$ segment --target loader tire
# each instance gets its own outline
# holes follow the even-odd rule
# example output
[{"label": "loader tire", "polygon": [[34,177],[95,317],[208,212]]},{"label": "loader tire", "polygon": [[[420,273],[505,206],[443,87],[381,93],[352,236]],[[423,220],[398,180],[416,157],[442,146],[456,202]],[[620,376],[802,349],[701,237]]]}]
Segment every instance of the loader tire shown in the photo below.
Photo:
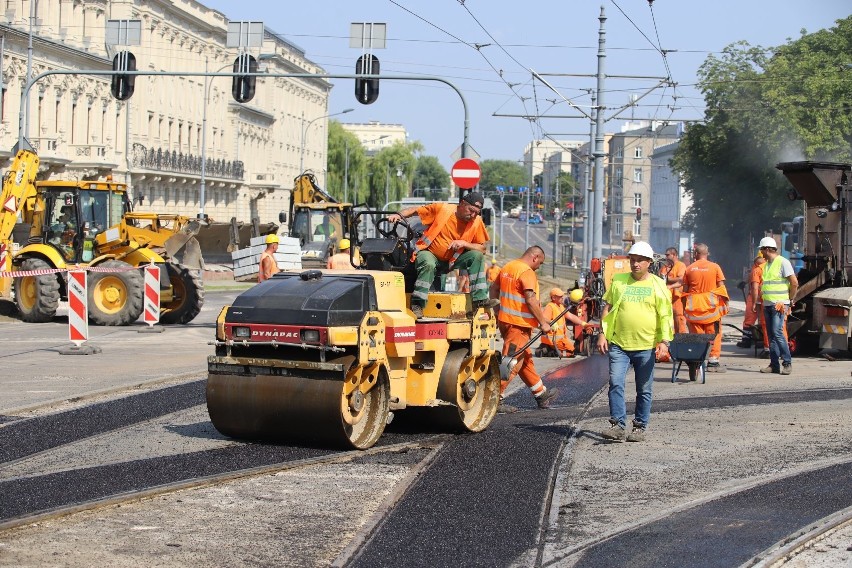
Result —
[{"label": "loader tire", "polygon": [[173,301],[161,304],[160,323],[165,324],[184,324],[193,320],[200,312],[204,302],[204,290],[199,271],[194,271],[175,263],[166,263],[168,273],[173,289]]},{"label": "loader tire", "polygon": [[[60,286],[57,274],[47,274],[34,276],[26,276],[15,278],[15,303],[23,321],[30,323],[41,323],[51,321],[55,315],[60,298]],[[21,266],[22,271],[49,269],[54,268],[43,260],[36,258],[31,258],[24,261]]]},{"label": "loader tire", "polygon": [[132,265],[116,260],[108,260],[98,265],[98,268],[111,268],[117,272],[90,272],[87,287],[88,307],[89,319],[92,324],[104,326],[113,326],[130,325],[139,318],[143,310],[143,301],[144,279],[139,269],[125,270]]}]

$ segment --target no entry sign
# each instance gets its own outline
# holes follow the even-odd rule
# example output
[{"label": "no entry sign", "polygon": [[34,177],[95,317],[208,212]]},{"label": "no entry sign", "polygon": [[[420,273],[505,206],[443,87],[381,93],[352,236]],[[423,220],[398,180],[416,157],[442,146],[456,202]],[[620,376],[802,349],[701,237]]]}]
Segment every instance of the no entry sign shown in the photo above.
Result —
[{"label": "no entry sign", "polygon": [[481,177],[481,171],[479,166],[474,160],[467,158],[462,158],[453,165],[451,172],[451,176],[454,183],[459,187],[463,189],[470,189],[476,186]]}]

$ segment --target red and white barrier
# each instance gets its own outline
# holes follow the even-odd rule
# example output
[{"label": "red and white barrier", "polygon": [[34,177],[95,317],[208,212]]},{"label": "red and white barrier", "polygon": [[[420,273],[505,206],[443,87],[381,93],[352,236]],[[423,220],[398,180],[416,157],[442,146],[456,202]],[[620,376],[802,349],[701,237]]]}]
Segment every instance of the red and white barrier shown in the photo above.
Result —
[{"label": "red and white barrier", "polygon": [[7,272],[7,262],[8,256],[6,246],[5,244],[0,244],[0,273]]},{"label": "red and white barrier", "polygon": [[160,316],[160,269],[157,265],[150,264],[145,267],[144,272],[144,298],[143,321],[152,327],[159,322]]},{"label": "red and white barrier", "polygon": [[69,339],[79,348],[88,338],[87,278],[86,270],[68,270],[68,303]]}]

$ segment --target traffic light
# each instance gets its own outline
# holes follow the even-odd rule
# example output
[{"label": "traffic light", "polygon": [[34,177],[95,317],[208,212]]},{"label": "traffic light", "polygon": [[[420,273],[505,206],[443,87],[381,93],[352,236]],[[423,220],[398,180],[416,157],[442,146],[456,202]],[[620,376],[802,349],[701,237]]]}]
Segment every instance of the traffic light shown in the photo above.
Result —
[{"label": "traffic light", "polygon": [[641,216],[642,214],[641,207],[637,207],[636,210],[636,218],[635,216],[636,221],[641,221]]},{"label": "traffic light", "polygon": [[[379,95],[379,79],[355,79],[355,95],[359,103],[364,104],[371,104],[376,101]],[[376,56],[369,54],[365,54],[358,58],[356,62],[356,75],[378,75],[380,72],[380,63]]]},{"label": "traffic light", "polygon": [[255,94],[256,80],[255,76],[242,75],[244,73],[257,73],[258,69],[258,65],[257,61],[253,56],[243,53],[234,60],[233,72],[241,74],[233,77],[232,86],[232,95],[235,100],[240,103],[246,103],[253,99]]},{"label": "traffic light", "polygon": [[[111,90],[112,96],[118,100],[123,101],[128,100],[133,94],[135,86],[135,75],[117,74],[113,74],[111,81]],[[114,56],[113,63],[113,71],[136,71],[136,58],[130,51],[121,51]]]}]

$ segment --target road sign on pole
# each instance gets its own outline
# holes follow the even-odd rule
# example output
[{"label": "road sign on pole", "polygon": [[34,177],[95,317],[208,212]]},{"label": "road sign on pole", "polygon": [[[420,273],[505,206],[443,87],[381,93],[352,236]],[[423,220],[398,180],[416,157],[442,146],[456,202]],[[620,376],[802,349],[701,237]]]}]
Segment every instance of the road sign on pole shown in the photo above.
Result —
[{"label": "road sign on pole", "polygon": [[481,178],[481,170],[479,166],[474,160],[468,158],[464,158],[457,161],[453,166],[451,172],[451,176],[453,181],[459,188],[468,189],[475,187]]}]

